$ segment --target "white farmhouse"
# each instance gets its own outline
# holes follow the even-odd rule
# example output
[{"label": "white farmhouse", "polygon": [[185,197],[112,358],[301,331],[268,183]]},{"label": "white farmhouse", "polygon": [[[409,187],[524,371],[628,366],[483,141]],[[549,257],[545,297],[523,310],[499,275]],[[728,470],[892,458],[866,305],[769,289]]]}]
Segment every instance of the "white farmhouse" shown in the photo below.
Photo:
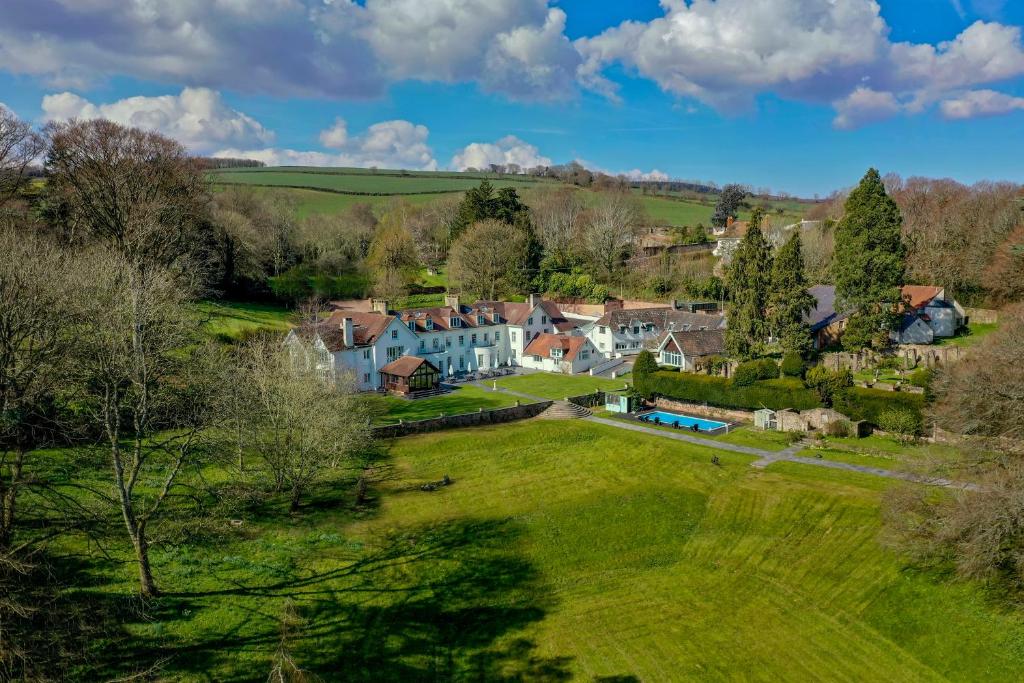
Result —
[{"label": "white farmhouse", "polygon": [[530,342],[523,355],[522,366],[527,368],[569,374],[585,372],[603,359],[588,337],[557,334],[540,334]]},{"label": "white farmhouse", "polygon": [[690,312],[670,307],[634,309],[610,311],[594,322],[582,328],[582,332],[591,340],[603,358],[613,358],[636,354],[664,336],[668,331],[721,330],[726,327],[725,316],[717,313]]}]

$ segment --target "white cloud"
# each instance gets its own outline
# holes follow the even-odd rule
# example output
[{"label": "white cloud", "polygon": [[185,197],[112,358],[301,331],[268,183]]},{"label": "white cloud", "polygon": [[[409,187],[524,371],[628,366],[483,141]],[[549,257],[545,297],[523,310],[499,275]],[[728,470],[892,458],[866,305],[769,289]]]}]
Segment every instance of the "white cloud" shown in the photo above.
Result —
[{"label": "white cloud", "polygon": [[750,108],[759,94],[770,92],[787,98],[819,103],[837,103],[837,127],[849,128],[902,112],[919,113],[954,92],[981,84],[1001,81],[1024,75],[1024,48],[1019,27],[977,21],[951,40],[936,44],[890,43],[888,29],[876,0],[662,0],[664,15],[649,22],[627,21],[596,36],[575,41],[585,60],[577,73],[583,86],[616,98],[618,87],[604,72],[609,65],[620,64],[657,83],[663,90],[683,98],[692,98],[724,111]]},{"label": "white cloud", "polygon": [[641,181],[664,182],[670,180],[670,176],[668,174],[657,169],[652,169],[651,171],[645,172],[638,169],[634,169],[623,174],[628,178],[632,180]]},{"label": "white cloud", "polygon": [[904,107],[891,92],[876,91],[866,87],[859,87],[848,96],[834,103],[837,114],[833,122],[836,128],[847,130],[853,129],[866,124],[890,118],[900,112]]},{"label": "white cloud", "polygon": [[744,0],[692,0],[662,0],[665,15],[646,23],[628,21],[595,37],[578,40],[576,44],[587,60],[582,70],[588,79],[598,79],[598,87],[608,89],[601,73],[605,64],[618,62],[657,82],[667,92],[696,99],[716,107],[748,106],[756,93],[772,89],[783,93],[800,94],[810,87],[827,92],[851,79],[849,74],[875,62],[885,46],[885,24],[878,12],[878,5],[868,0],[765,0],[757,3]]},{"label": "white cloud", "polygon": [[[321,132],[320,139],[330,141],[337,151],[331,152],[277,148],[253,149],[227,148],[214,153],[215,157],[256,159],[272,166],[305,166],[379,168],[421,170],[436,170],[438,166],[428,142],[429,131],[426,127],[403,120],[384,121],[372,125],[361,135],[353,137],[348,136],[345,121],[339,118],[331,128]],[[347,132],[344,141],[340,140],[339,126]]]},{"label": "white cloud", "polygon": [[149,80],[280,95],[344,97],[379,96],[391,82],[409,79],[450,82],[477,82],[485,89],[517,98],[557,99],[571,88],[580,57],[564,34],[565,12],[548,6],[547,0],[263,0],[5,0],[0,5],[0,64],[7,71],[44,77],[51,86],[79,89],[115,74]]},{"label": "white cloud", "polygon": [[319,140],[324,147],[335,149],[343,148],[349,141],[347,126],[346,122],[342,118],[337,118],[332,126],[320,133]]},{"label": "white cloud", "polygon": [[1024,98],[1012,96],[991,90],[979,90],[966,92],[958,96],[941,102],[940,109],[945,118],[953,120],[968,119],[983,116],[994,116],[1001,115],[1024,109]]},{"label": "white cloud", "polygon": [[95,104],[75,94],[67,92],[45,96],[42,101],[43,116],[46,121],[104,118],[126,125],[159,132],[174,138],[193,151],[208,151],[218,146],[270,144],[275,136],[253,118],[226,105],[218,92],[204,88],[185,88],[180,94],[151,97],[132,97],[106,104]]},{"label": "white cloud", "polygon": [[484,169],[493,164],[504,165],[515,164],[523,169],[527,169],[538,166],[552,166],[552,160],[540,154],[538,148],[514,136],[509,135],[493,143],[471,143],[455,154],[449,166],[457,170],[464,170],[468,168]]}]

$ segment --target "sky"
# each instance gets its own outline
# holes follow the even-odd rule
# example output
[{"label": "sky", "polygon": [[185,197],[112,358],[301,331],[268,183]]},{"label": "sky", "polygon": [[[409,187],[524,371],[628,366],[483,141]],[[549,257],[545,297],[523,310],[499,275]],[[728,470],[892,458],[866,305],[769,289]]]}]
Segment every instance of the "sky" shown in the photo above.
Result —
[{"label": "sky", "polygon": [[4,0],[0,5],[0,105],[33,122],[102,117],[171,135],[196,154],[253,158],[277,164],[456,170],[496,163],[530,166],[578,160],[591,169],[641,178],[736,182],[811,198],[850,186],[870,167],[907,176],[951,177],[970,184],[985,179],[1024,182],[1024,0],[165,0]]}]

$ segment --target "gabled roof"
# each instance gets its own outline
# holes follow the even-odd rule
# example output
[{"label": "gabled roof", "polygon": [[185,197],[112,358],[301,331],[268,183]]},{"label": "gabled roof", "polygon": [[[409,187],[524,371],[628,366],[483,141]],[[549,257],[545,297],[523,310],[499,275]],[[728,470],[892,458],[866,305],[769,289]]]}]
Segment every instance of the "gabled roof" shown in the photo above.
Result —
[{"label": "gabled roof", "polygon": [[916,309],[924,307],[933,299],[941,294],[943,290],[941,287],[932,286],[906,285],[901,288],[901,299],[912,309]]},{"label": "gabled roof", "polygon": [[657,348],[672,353],[681,353],[687,356],[695,357],[722,354],[725,350],[724,330],[694,330],[692,331],[668,331],[661,339]]},{"label": "gabled roof", "polygon": [[836,291],[833,285],[817,285],[806,290],[817,300],[817,306],[804,316],[804,321],[809,324],[812,332],[816,332],[836,322],[846,319],[853,311],[839,313],[835,310],[836,302]]},{"label": "gabled roof", "polygon": [[[501,317],[511,324],[522,326],[526,324],[529,317],[536,307],[524,302],[478,301],[471,308],[475,309],[480,308],[497,311]],[[547,317],[554,328],[560,331],[569,331],[577,326],[565,318],[555,303],[544,299],[538,305]]]},{"label": "gabled roof", "polygon": [[533,355],[551,359],[551,349],[562,349],[561,360],[571,361],[575,359],[580,351],[589,341],[586,337],[547,333],[537,335],[524,350],[524,355]]},{"label": "gabled roof", "polygon": [[[305,341],[310,341],[315,336],[319,337],[329,352],[335,352],[350,348],[372,345],[394,319],[394,316],[377,313],[356,313],[344,311],[336,311],[323,321],[315,325],[307,325],[301,326],[295,330],[296,334]],[[353,323],[353,339],[351,345],[345,346],[343,326],[345,318],[351,318]]]},{"label": "gabled roof", "polygon": [[600,326],[617,327],[623,325],[629,326],[634,320],[646,324],[653,324],[659,331],[665,331],[670,329],[683,330],[698,330],[703,327],[711,330],[724,328],[726,324],[724,314],[694,313],[689,311],[677,310],[671,307],[616,310],[606,313],[593,324]]},{"label": "gabled roof", "polygon": [[[407,309],[400,311],[398,315],[402,322],[408,326],[412,323],[411,329],[418,333],[485,326],[499,324],[502,320],[496,311],[489,309],[477,309],[473,307],[460,306],[461,311],[447,306],[427,308]],[[450,326],[453,318],[461,322],[455,327]],[[432,328],[428,329],[426,325],[427,320],[431,320]],[[479,315],[484,315],[484,322],[479,322]]]},{"label": "gabled roof", "polygon": [[399,358],[386,365],[379,370],[380,373],[401,377],[410,377],[424,364],[436,372],[439,372],[438,368],[425,359],[415,356],[410,356],[406,355]]}]

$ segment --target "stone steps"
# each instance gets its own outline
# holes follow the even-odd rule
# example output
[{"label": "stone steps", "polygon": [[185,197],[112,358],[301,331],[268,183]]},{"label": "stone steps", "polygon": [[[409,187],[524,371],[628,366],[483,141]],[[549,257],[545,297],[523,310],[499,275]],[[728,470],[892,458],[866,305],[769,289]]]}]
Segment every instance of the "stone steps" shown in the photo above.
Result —
[{"label": "stone steps", "polygon": [[586,408],[581,407],[566,401],[555,401],[552,405],[538,416],[538,419],[557,420],[579,419],[591,416],[591,411]]}]

